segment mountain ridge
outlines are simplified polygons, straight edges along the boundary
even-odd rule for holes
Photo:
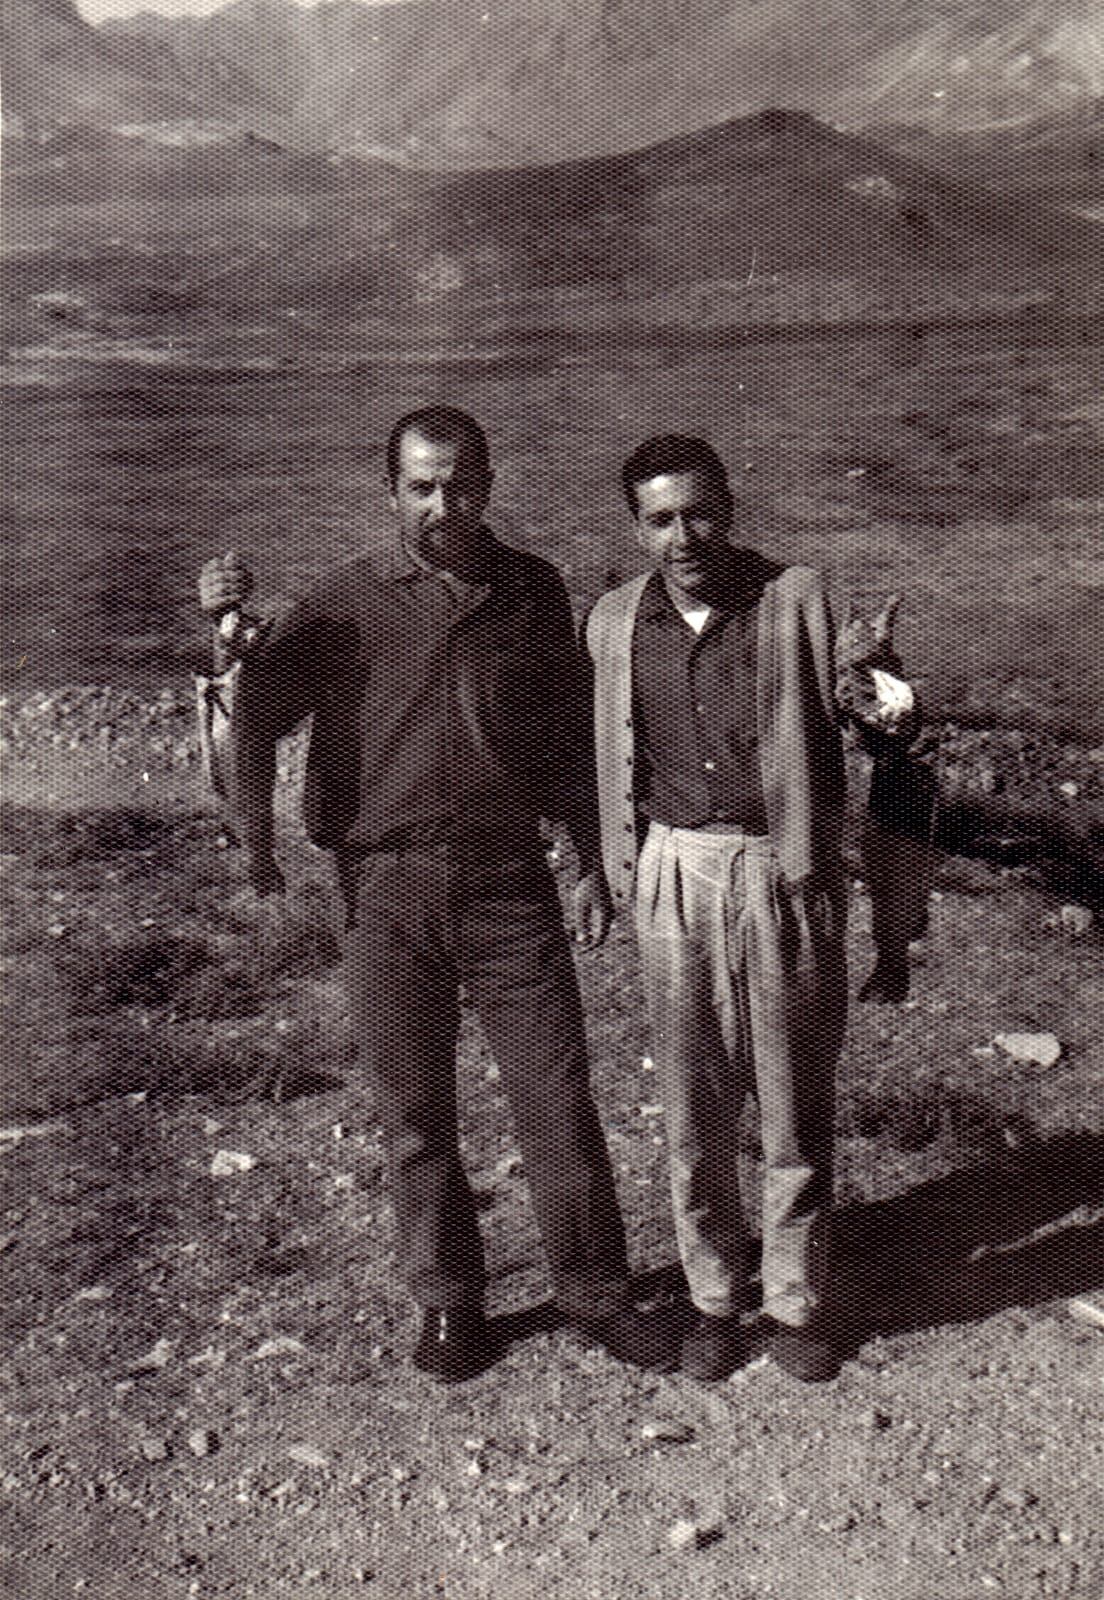
[[[144,14],[89,28],[67,0],[13,0],[1,36],[9,108],[21,124],[70,123],[129,127],[186,116],[229,123],[301,148],[373,154],[428,167],[524,166],[639,148],[779,104],[854,130],[891,124],[949,133],[1052,117],[1104,98],[1104,15],[1092,0],[1079,0],[1057,17],[1037,0],[971,0],[950,13],[932,0],[885,0],[876,10],[852,0],[822,0],[815,20],[800,0],[558,0],[432,0],[376,7],[338,0],[305,11],[286,0],[241,0],[205,17],[173,18]]]

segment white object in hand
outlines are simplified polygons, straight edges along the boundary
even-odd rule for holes
[[[915,697],[911,686],[904,680],[881,668],[870,666],[869,671],[875,688],[878,722],[888,731],[894,731],[913,710],[915,705]]]

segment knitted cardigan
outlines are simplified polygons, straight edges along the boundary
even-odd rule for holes
[[[779,568],[763,588],[758,611],[757,724],[760,771],[769,830],[784,878],[795,887],[811,879],[830,888],[840,884],[845,780],[841,735],[835,693],[833,620],[818,573],[806,566]],[[594,665],[595,728],[603,865],[616,904],[631,903],[640,840],[635,777],[638,757],[633,710],[632,643],[638,606],[650,574],[644,574],[599,597],[586,623],[586,644]]]

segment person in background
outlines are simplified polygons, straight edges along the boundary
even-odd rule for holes
[[[599,597],[584,624],[584,641],[593,665],[596,752],[604,870],[615,907],[633,908],[666,1121],[675,1232],[696,1318],[682,1339],[681,1369],[702,1381],[724,1378],[746,1358],[747,1241],[737,1173],[738,1126],[748,1092],[759,1101],[764,1169],[762,1248],[763,1307],[775,1361],[798,1380],[833,1378],[842,1359],[828,1296],[835,1070],[848,1010],[845,953],[846,890],[842,854],[845,778],[841,722],[867,722],[883,748],[907,747],[916,729],[916,706],[890,649],[891,607],[870,636],[852,628],[839,673],[831,612],[818,574],[806,566],[785,566],[733,541],[734,503],[724,466],[706,441],[672,434],[647,440],[624,463],[623,484],[636,535],[652,569]],[[899,938],[874,986],[901,980]]]
[[[466,1379],[484,1369],[497,1354],[483,1310],[484,1258],[475,1204],[459,1155],[455,1057],[462,987],[472,999],[501,1072],[561,1313],[583,1338],[629,1363],[665,1370],[678,1360],[668,1326],[632,1304],[624,1232],[608,1155],[589,1085],[584,1023],[572,954],[539,829],[541,818],[566,823],[581,862],[574,892],[575,941],[591,949],[606,936],[609,908],[598,860],[598,828],[587,684],[564,584],[549,562],[500,543],[483,521],[493,480],[485,435],[470,415],[439,405],[410,413],[396,423],[386,448],[390,536],[321,581],[268,630],[255,628],[238,676],[230,729],[229,791],[234,827],[245,851],[249,879],[260,896],[284,889],[274,847],[272,799],[276,741],[314,713],[303,797],[312,841],[333,851],[345,905],[344,966],[350,1013],[362,1062],[370,1074],[389,1159],[398,1259],[423,1316],[413,1364],[442,1382]],[[251,580],[238,557],[209,561],[200,577],[200,604],[230,644]]]

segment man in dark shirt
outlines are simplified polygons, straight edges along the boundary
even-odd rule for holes
[[[424,1316],[414,1364],[445,1382],[473,1376],[494,1353],[483,1314],[484,1260],[475,1206],[458,1151],[455,1057],[461,985],[470,993],[501,1071],[561,1311],[587,1338],[635,1364],[664,1368],[674,1360],[665,1328],[631,1305],[623,1228],[605,1144],[590,1091],[583,1020],[572,957],[538,829],[541,818],[567,823],[581,861],[574,899],[576,942],[590,948],[604,939],[610,912],[600,869],[589,706],[566,590],[548,562],[499,543],[482,522],[493,479],[483,432],[466,413],[434,406],[401,418],[387,446],[388,498],[398,537],[340,569],[301,600],[242,662],[232,720],[231,800],[252,883],[261,895],[283,887],[273,848],[272,795],[276,741],[313,712],[303,803],[310,837],[334,851],[347,912],[344,956],[349,1005],[362,1059],[370,1073],[388,1148],[399,1258]],[[239,562],[231,557],[204,568],[200,602],[216,620],[241,605],[249,586]]]
[[[737,1165],[739,1122],[748,1091],[759,1100],[764,1160],[762,1279],[774,1357],[803,1381],[834,1377],[840,1358],[826,1310],[833,1133],[833,1078],[846,1016],[845,899],[841,846],[844,777],[832,618],[818,576],[808,568],[782,566],[730,542],[734,507],[724,467],[705,441],[668,436],[646,441],[624,465],[623,482],[638,540],[655,569],[600,597],[586,623],[586,644],[594,663],[597,763],[605,871],[616,902],[634,907],[656,1062],[666,1114],[674,1217],[680,1253],[698,1318],[683,1340],[682,1370],[703,1379],[725,1378],[748,1353],[741,1319],[748,1262]]]

